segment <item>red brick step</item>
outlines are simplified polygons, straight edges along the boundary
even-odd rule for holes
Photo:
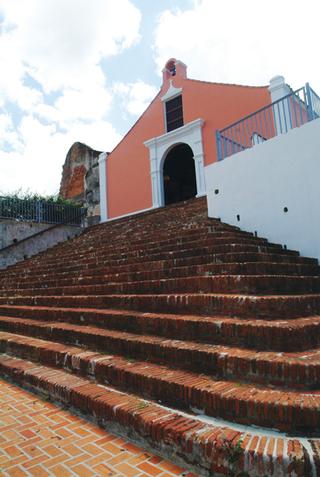
[[[99,275],[102,273],[110,273],[131,272],[145,270],[160,270],[158,269],[170,270],[174,267],[178,267],[198,265],[220,265],[235,263],[254,263],[263,261],[267,263],[292,264],[300,266],[307,265],[318,267],[318,261],[315,259],[295,256],[276,254],[248,253],[237,253],[215,254],[211,256],[200,256],[177,259],[159,260],[140,262],[115,266],[109,266],[101,264],[96,266],[86,267],[80,264],[74,264],[60,271],[56,270],[52,273],[46,272],[41,274],[28,267],[28,260],[25,269],[23,273],[13,267],[8,269],[4,278],[0,282],[5,286],[13,280],[14,282],[20,279],[24,280],[34,276],[43,278],[55,276],[56,278],[63,277],[69,277],[81,275]]]
[[[99,252],[95,248],[89,251],[87,246],[77,252],[68,250],[69,253],[64,253],[54,254],[46,260],[46,265],[55,265],[57,261],[61,260],[65,261],[80,260],[91,260],[96,258],[103,259],[114,256],[126,258],[137,256],[152,255],[156,253],[177,251],[202,247],[210,247],[237,244],[242,244],[266,246],[272,249],[279,250],[284,250],[281,245],[271,243],[266,240],[251,236],[243,236],[239,234],[232,234],[227,232],[210,234],[206,231],[196,236],[177,238],[163,241],[159,243],[156,236],[154,242],[145,243],[145,240],[138,243],[125,242],[119,245],[116,249],[111,244],[98,248]],[[34,259],[32,262],[33,265],[41,264],[41,260]]]
[[[124,264],[140,264],[146,261],[179,260],[183,260],[187,258],[206,257],[212,260],[212,256],[231,253],[256,253],[278,255],[298,258],[297,252],[267,247],[248,244],[234,244],[220,245],[212,247],[194,248],[186,249],[174,252],[164,252],[152,254],[144,256],[135,256],[131,257],[114,255],[105,258],[100,256],[96,258],[69,264],[67,261],[60,260],[50,266],[45,263],[32,266],[32,273],[55,273],[57,272],[79,270],[83,268],[94,268],[97,266],[120,266]],[[306,260],[302,260],[302,263],[307,263]]]
[[[227,446],[232,446],[237,432],[244,432],[246,465],[251,477],[261,475],[316,476],[319,463],[320,439],[308,437],[319,434],[320,358],[320,269],[317,260],[308,258],[216,220],[208,219],[204,200],[194,200],[93,227],[74,239],[0,273],[0,330],[2,350],[35,362],[31,363],[4,356],[0,360],[2,372],[18,379],[26,386],[31,385],[82,409],[94,411],[105,378],[113,385],[111,400],[115,410],[108,422],[130,434],[142,435],[134,429],[138,420],[143,427],[151,405],[170,413],[170,419],[154,431],[151,444],[170,448],[169,441],[157,432],[168,428],[179,416],[174,436],[178,443],[173,452],[183,455],[191,441],[193,461],[200,463],[202,470],[212,468],[206,475],[239,473],[230,468],[229,448],[224,446],[220,463],[207,448],[198,451],[199,436],[190,439],[191,433],[182,426],[191,419],[196,429],[200,425],[220,427],[222,417],[228,435]],[[291,434],[291,441],[278,433],[272,435],[265,427],[277,427]],[[72,397],[79,378],[87,393]],[[215,430],[210,449],[216,453],[221,446]],[[148,407],[137,417],[136,408],[146,404],[138,395],[148,398]],[[167,406],[187,409],[188,413],[160,406],[151,400],[160,400]],[[66,363],[74,374],[46,365],[63,367]],[[240,427],[246,424],[260,426],[260,430]],[[276,462],[268,457],[279,453],[282,457]],[[204,416],[191,416],[200,409],[205,412]],[[126,401],[126,411],[122,410],[122,396]],[[89,381],[90,372],[99,384]],[[293,439],[293,433],[301,433],[300,439]]]
[[[67,286],[24,289],[7,289],[0,292],[0,296],[14,296],[17,292],[19,295],[32,296],[42,294],[43,296],[58,295],[73,295],[122,294],[136,294],[155,293],[159,294],[184,293],[192,292],[196,290],[200,293],[232,293],[253,294],[262,295],[266,293],[275,294],[280,294],[316,293],[320,292],[320,277],[301,276],[263,275],[217,275],[215,276],[190,276],[181,278],[177,278],[128,282],[119,282],[104,284],[85,285],[81,284]]]
[[[232,345],[260,350],[287,351],[301,351],[320,347],[320,316],[311,316],[280,321],[255,319],[247,319],[223,316],[215,316],[179,315],[120,310],[108,310],[84,308],[31,307],[21,306],[0,305],[0,315],[10,316],[45,321],[63,322],[93,326],[139,334],[156,335],[174,339],[186,340],[225,345]]]
[[[271,320],[279,320],[320,314],[320,294],[282,295],[263,295],[265,296],[226,294],[175,293],[175,294],[104,295],[54,296],[24,296],[0,297],[0,304],[36,306],[52,306],[56,307],[116,309],[135,310],[139,311],[184,314],[219,315],[226,315],[250,318],[257,318]]]
[[[185,463],[196,464],[199,474],[205,474],[212,476],[217,472],[225,474],[232,472],[249,472],[250,476],[259,475],[273,476],[282,474],[299,477],[313,475],[320,471],[318,446],[312,440],[286,437],[276,433],[271,434],[231,427],[221,422],[211,423],[198,417],[171,410],[129,394],[122,394],[103,386],[95,384],[84,378],[71,375],[67,372],[44,366],[39,366],[10,356],[2,355],[0,359],[0,370],[6,376],[33,391],[44,393],[63,404],[75,407],[83,412],[91,415],[102,425],[112,430],[116,428],[121,433],[157,450],[166,451],[172,456],[178,454]],[[227,459],[228,455],[237,455],[235,449],[240,449],[237,459]]]
[[[2,353],[10,354],[42,364],[62,368],[87,377],[92,377],[102,383],[152,399],[173,407],[190,411],[194,408],[201,410],[208,416],[219,417],[243,424],[251,424],[275,428],[284,431],[298,431],[302,429],[304,433],[320,433],[320,392],[306,392],[302,395],[295,391],[263,386],[253,386],[244,382],[214,380],[209,376],[178,370],[161,365],[136,361],[118,356],[105,355],[42,340],[28,338],[15,334],[0,332],[0,349]],[[265,405],[266,397],[268,401],[267,409]]]
[[[15,287],[16,290],[20,289],[35,288],[44,288],[69,285],[92,285],[104,283],[117,282],[125,283],[130,281],[159,280],[164,278],[168,278],[194,276],[202,275],[206,276],[227,275],[272,275],[303,276],[319,276],[320,267],[311,265],[287,264],[260,262],[250,262],[246,263],[216,264],[195,265],[180,267],[174,267],[170,269],[144,270],[138,271],[106,274],[104,270],[100,270],[100,275],[97,270],[93,275],[84,270],[81,274],[62,274],[58,276],[54,275],[26,277],[20,277],[18,282],[17,278],[6,281],[6,289]]]
[[[276,385],[286,385],[295,387],[316,388],[320,378],[319,348],[309,352],[291,353],[259,352],[255,350],[216,345],[203,344],[190,341],[172,340],[157,336],[150,335],[146,336],[125,332],[100,329],[92,326],[82,326],[64,323],[45,322],[11,317],[0,317],[0,329],[6,331],[44,339],[57,341],[68,344],[81,345],[94,350],[102,350],[111,353],[128,355],[137,359],[147,359],[151,362],[161,363],[225,378],[230,379],[238,379],[258,383],[270,383]]]

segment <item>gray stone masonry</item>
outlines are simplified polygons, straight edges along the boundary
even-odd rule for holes
[[[40,252],[44,251],[60,242],[70,239],[80,234],[83,229],[81,227],[65,225],[57,225],[39,224],[27,222],[5,221],[0,221],[0,247],[0,269],[3,269],[18,262],[26,259]]]

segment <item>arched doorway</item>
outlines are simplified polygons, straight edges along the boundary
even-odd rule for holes
[[[195,166],[192,149],[184,142],[173,147],[166,156],[163,166],[164,201],[166,205],[189,199],[196,196],[197,192]]]

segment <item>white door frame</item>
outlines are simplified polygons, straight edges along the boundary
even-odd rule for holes
[[[154,208],[165,206],[163,180],[163,167],[164,161],[170,149],[179,144],[184,143],[190,146],[193,152],[193,156],[195,163],[195,169],[197,192],[196,197],[200,197],[206,194],[204,167],[204,159],[202,135],[202,128],[204,123],[203,119],[199,118],[179,128],[160,136],[156,137],[144,142],[145,146],[149,148],[150,169],[152,189],[152,202]]]

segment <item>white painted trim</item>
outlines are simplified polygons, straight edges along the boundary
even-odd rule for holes
[[[174,140],[178,141],[181,137],[186,135],[186,133],[190,133],[193,131],[202,127],[204,123],[204,119],[199,118],[183,126],[160,136],[155,137],[143,143],[149,148],[155,141],[159,146],[169,141]]]
[[[174,98],[174,97],[179,96],[182,92],[182,88],[175,88],[172,83],[173,83],[173,80],[171,78],[169,81],[170,85],[166,93],[161,97],[161,101],[164,102]]]
[[[279,75],[274,77],[270,80],[270,84],[268,89],[270,93],[272,103],[279,100],[284,97],[291,93],[291,89],[285,82],[285,78]],[[285,128],[282,126],[285,124],[291,125],[290,112],[290,103],[286,101],[286,104],[281,104],[279,110],[276,108],[273,110],[274,118],[277,134],[278,135],[283,133]]]
[[[186,69],[187,67],[187,65],[183,62],[180,60],[176,60],[175,63],[175,65],[179,65],[179,64],[185,67]]]
[[[150,208],[141,209],[137,211],[132,212],[125,214],[112,218],[106,220],[107,222],[111,222],[119,219],[136,215],[138,215],[138,214],[150,211],[154,209],[154,207],[150,207]]]
[[[179,128],[144,142],[145,146],[149,148],[150,172],[151,178],[152,192],[153,208],[164,206],[163,171],[163,163],[170,149],[176,145],[182,143],[187,144],[192,150],[194,155],[196,179],[197,191],[197,197],[203,196],[206,192],[204,168],[204,156],[202,134],[202,128],[204,123],[203,119],[199,118]]]
[[[99,155],[98,165],[99,163],[99,176],[100,198],[100,222],[104,222],[108,219],[107,196],[107,178],[106,163],[108,155],[105,151]]]
[[[285,83],[285,78],[279,75],[274,77],[270,80],[270,84],[268,88],[269,91],[271,96],[271,102],[274,102],[289,94],[290,94],[291,90],[289,86]]]

